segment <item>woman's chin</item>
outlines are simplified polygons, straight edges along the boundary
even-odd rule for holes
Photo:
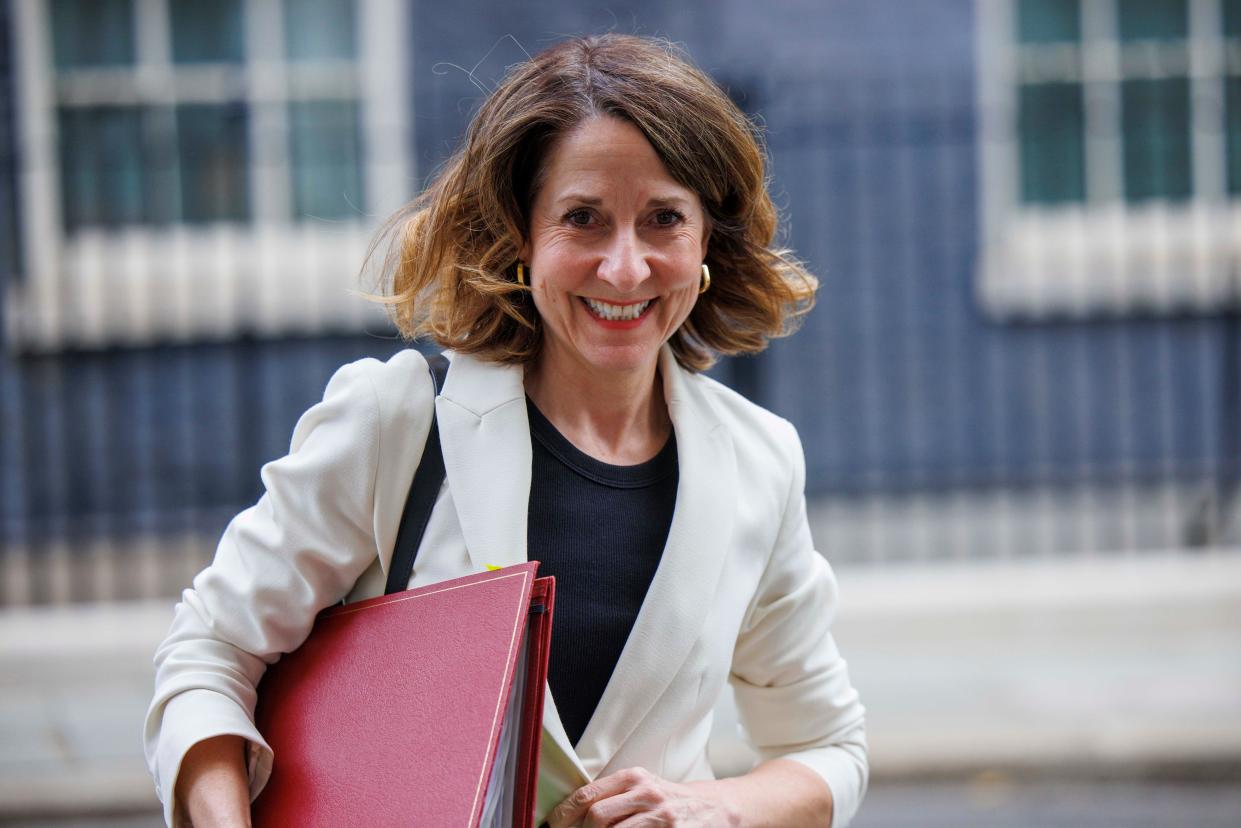
[[[591,344],[577,350],[577,361],[593,374],[615,377],[653,375],[658,361],[660,343],[643,342],[627,344]]]
[[[658,348],[636,348],[611,349],[606,353],[599,355],[591,364],[600,373],[612,375],[639,375],[648,373],[653,374],[658,360]]]

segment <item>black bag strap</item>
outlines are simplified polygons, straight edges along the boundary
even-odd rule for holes
[[[420,464],[415,474],[406,500],[388,573],[385,595],[407,590],[418,549],[446,474],[435,412],[433,403],[431,422]],[[436,397],[442,389],[450,363],[442,353],[426,357]]]

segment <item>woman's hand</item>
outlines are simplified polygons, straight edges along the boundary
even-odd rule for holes
[[[553,810],[548,820],[549,828],[612,828],[724,828],[728,826],[740,826],[740,816],[735,806],[723,796],[724,791],[711,782],[677,783],[668,781],[642,768],[630,768],[598,779],[576,790]]]
[[[247,828],[251,825],[249,787],[245,764],[246,743],[242,737],[229,735],[210,738],[196,744],[187,751],[178,773],[175,793],[180,820],[186,820],[196,828]]]

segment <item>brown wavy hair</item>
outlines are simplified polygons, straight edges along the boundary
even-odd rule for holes
[[[790,252],[773,245],[779,217],[767,190],[764,153],[754,127],[726,95],[673,44],[659,39],[612,34],[565,40],[513,68],[482,105],[468,129],[463,145],[446,163],[425,192],[391,218],[370,249],[372,255],[388,240],[383,296],[401,333],[408,338],[426,337],[446,348],[503,363],[526,363],[539,356],[544,333],[528,289],[515,280],[518,252],[528,231],[529,212],[541,182],[547,156],[559,138],[589,119],[608,115],[626,120],[644,134],[673,178],[698,194],[711,221],[707,258],[713,281],[669,343],[681,366],[697,372],[711,366],[717,355],[760,352],[772,337],[786,335],[813,304],[817,281]]]

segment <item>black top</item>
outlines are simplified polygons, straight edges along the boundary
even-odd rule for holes
[[[668,536],[675,505],[678,475],[675,435],[671,435],[659,453],[649,461],[633,466],[618,466],[600,462],[571,445],[527,398],[533,453],[528,523],[528,559],[540,561],[538,576],[556,576],[556,593],[548,681],[560,716],[573,745],[579,741],[614,670],[660,560]]]

